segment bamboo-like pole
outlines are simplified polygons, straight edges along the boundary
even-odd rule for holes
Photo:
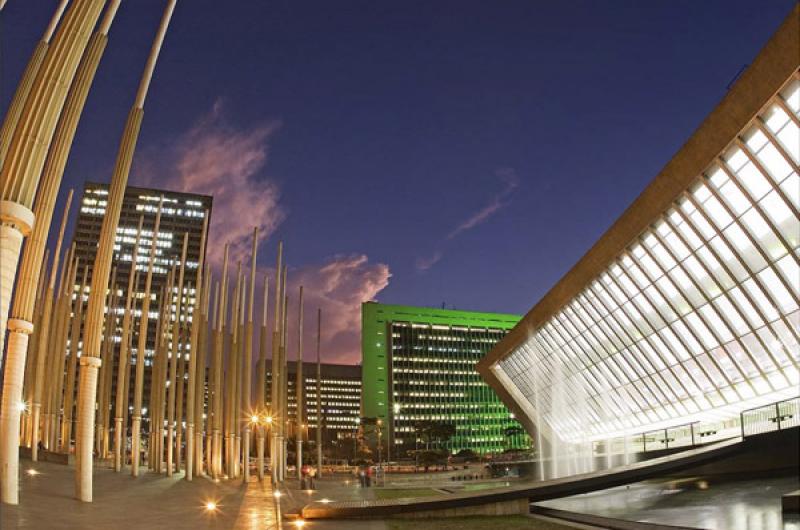
[[[226,424],[226,469],[230,478],[235,478],[237,474],[235,450],[235,445],[237,417],[236,411],[239,404],[237,397],[238,379],[237,374],[239,351],[239,314],[240,300],[242,293],[242,268],[240,260],[237,267],[236,283],[231,310],[230,336],[230,344],[226,374],[225,412]]]
[[[127,427],[129,424],[130,407],[129,409],[130,397],[131,355],[133,351],[133,333],[129,333],[127,347],[127,352],[125,364],[122,390],[118,390],[118,399],[121,399],[123,403],[122,410],[122,416],[120,450],[120,465],[124,466],[127,460],[126,455]],[[139,293],[141,276],[138,271],[135,274],[135,293]],[[131,308],[131,326],[133,326],[132,320],[135,315],[137,308],[136,295],[134,298]]]
[[[281,287],[283,242],[279,242],[278,247],[276,271],[275,303],[274,320],[271,351],[272,355],[271,384],[271,397],[270,401],[274,419],[270,435],[270,458],[273,484],[277,484],[279,477],[278,469],[280,421],[282,421],[280,403],[281,374],[280,357],[280,332],[282,320],[281,315],[281,309],[283,302]]]
[[[188,242],[188,232],[184,232],[177,286],[177,299],[175,303],[175,320],[172,326],[171,335],[171,345],[169,359],[169,378],[170,384],[168,390],[167,459],[167,476],[172,476],[174,461],[174,442],[177,378],[178,357],[182,355],[179,348],[179,340],[181,328],[181,312],[183,296],[183,285],[185,270],[185,265]],[[166,319],[170,322],[172,310]],[[167,298],[172,299],[172,291]]]
[[[134,387],[134,406],[132,418],[131,467],[132,477],[138,477],[139,473],[141,428],[143,400],[144,370],[145,365],[148,327],[153,268],[156,252],[163,201],[163,196],[159,202],[153,229],[144,290],[144,295],[141,307],[141,315],[139,323],[139,329]]]
[[[79,392],[77,434],[80,440],[79,449],[83,453],[78,460],[76,487],[76,497],[85,502],[92,502],[92,469],[91,446],[95,409],[95,391],[97,384],[98,356],[101,336],[102,318],[102,297],[99,291],[104,291],[107,284],[117,226],[132,159],[144,111],[144,101],[159,51],[177,0],[169,0],[163,16],[145,68],[135,103],[129,115],[111,183],[106,211],[101,230],[92,278],[92,286],[87,313],[87,321],[84,344],[85,352],[81,359],[82,366]]]
[[[172,294],[175,288],[176,266],[173,260],[172,267],[167,279],[166,287],[163,291],[160,307],[160,313],[159,324],[157,333],[158,343],[156,363],[158,370],[157,384],[151,386],[155,393],[156,412],[157,418],[155,432],[156,437],[155,450],[155,471],[160,473],[165,462],[165,451],[164,424],[167,417],[167,386],[169,379],[168,361],[169,351],[168,339],[170,332],[171,307],[173,300]]]
[[[43,36],[37,44],[22,76],[6,113],[0,132],[0,167],[5,160],[7,152],[10,145],[12,136],[17,126],[22,111],[50,44],[52,36],[70,0],[60,0],[55,12],[50,21]],[[5,4],[5,0],[0,3],[0,11]]]
[[[298,329],[296,369],[296,422],[297,430],[296,434],[297,456],[297,476],[298,480],[302,480],[303,450],[303,433],[305,425],[304,412],[305,412],[304,395],[303,362],[303,286],[299,286],[298,313]]]
[[[251,424],[250,419],[253,413],[251,390],[253,345],[253,323],[255,288],[256,272],[256,262],[258,247],[258,228],[254,227],[253,234],[251,258],[247,318],[244,334],[243,388],[242,395],[242,415],[245,420],[243,432],[243,480],[246,484],[250,479],[250,428]]]
[[[33,310],[33,331],[29,336],[28,350],[34,354],[25,356],[25,366],[24,379],[22,383],[22,393],[26,409],[26,413],[23,417],[21,428],[23,443],[26,447],[30,447],[31,441],[31,412],[30,407],[33,401],[33,395],[35,384],[35,377],[36,353],[38,349],[44,295],[48,277],[47,273],[50,255],[50,250],[46,249],[41,269],[44,274],[40,273]],[[12,351],[12,337],[9,342],[8,358],[13,358]],[[14,359],[12,366],[16,366],[22,360]],[[10,329],[10,336],[17,332]],[[7,369],[6,375],[15,370]],[[19,388],[18,384],[11,387]]]
[[[8,357],[13,365],[21,367],[28,355],[26,327],[23,323],[31,323],[33,314],[34,291],[40,275],[42,260],[56,199],[74,136],[86,99],[108,39],[107,34],[121,0],[110,0],[101,28],[91,36],[65,100],[63,110],[56,126],[52,142],[45,161],[32,215],[37,221],[24,248],[15,290],[12,318],[14,322],[10,330]],[[0,134],[0,166],[5,158],[11,135],[21,112],[23,103],[48,44],[56,23],[66,6],[67,0],[63,0],[43,39],[38,45],[12,103]],[[18,451],[18,441],[4,431],[0,420],[0,438],[9,448],[9,454]],[[2,492],[17,491],[16,485],[3,483]],[[11,381],[8,393],[12,395],[22,382]],[[8,395],[4,389],[3,395],[15,402],[20,398]],[[0,455],[0,468],[5,468],[6,463]],[[0,338],[0,351],[2,351],[3,338]],[[19,462],[9,464],[16,469]]]
[[[138,255],[144,219],[143,214],[139,218],[131,260],[131,265],[129,273],[120,344],[119,362],[117,372],[117,390],[115,404],[114,451],[114,470],[119,473],[122,468],[126,438],[123,434],[125,427],[123,423],[123,417],[127,408],[127,389],[125,383],[126,376],[128,372],[129,346],[133,316],[133,303],[136,289]]]
[[[43,311],[35,365],[31,428],[31,440],[32,460],[37,462],[40,437],[40,420],[46,361],[49,342],[54,290],[61,246],[63,241],[63,236],[67,221],[72,198],[72,191],[70,191],[64,211],[53,257],[53,263],[51,268],[49,281],[46,288],[43,303]],[[7,461],[11,461],[11,455],[6,455]]]
[[[316,350],[317,356],[316,383],[316,413],[317,419],[316,440],[317,462],[317,476],[321,478],[323,470],[322,429],[323,427],[321,401],[321,347],[321,320],[322,310],[318,307],[318,322]]]
[[[218,290],[217,302],[215,311],[216,329],[214,330],[213,361],[212,369],[214,377],[214,397],[212,437],[212,474],[213,478],[218,478],[222,471],[222,429],[223,425],[222,418],[223,401],[222,397],[223,391],[222,385],[223,367],[222,359],[223,355],[223,345],[226,302],[228,257],[229,248],[226,243],[224,252],[223,267],[221,285]]]
[[[247,277],[242,273],[239,301],[237,328],[236,371],[235,370],[236,389],[235,400],[233,409],[235,414],[232,420],[234,428],[235,439],[234,448],[234,461],[235,477],[238,478],[241,474],[241,466],[242,458],[241,454],[242,444],[241,436],[242,436],[243,423],[246,411],[242,409],[243,395],[244,347],[245,316],[246,306],[247,284]]]
[[[194,458],[193,471],[195,476],[203,475],[204,449],[203,442],[205,433],[209,432],[207,419],[210,419],[210,414],[204,417],[206,398],[206,388],[210,388],[210,382],[207,378],[207,352],[209,319],[208,315],[211,286],[211,272],[210,267],[206,270],[203,284],[200,317],[202,323],[198,329],[197,340],[195,374],[194,416],[196,429],[194,435]],[[210,405],[210,391],[208,397]]]
[[[192,289],[192,282],[189,280],[186,290],[187,303],[183,304],[183,312],[181,320],[184,324],[181,327],[181,331],[179,341],[180,346],[178,359],[175,414],[176,419],[175,426],[175,451],[174,458],[176,471],[180,472],[182,461],[183,423],[184,403],[183,399],[185,382],[186,366],[186,356],[185,352],[188,351],[188,331],[185,324],[188,324],[190,316],[188,297]]]
[[[11,138],[0,168],[0,295],[0,337],[5,336],[9,306],[23,238],[29,235],[34,224],[34,214],[31,210],[48,150],[70,86],[93,28],[96,23],[105,0],[83,0],[74,2],[67,10],[59,27],[36,72],[17,118],[10,117],[11,122],[16,121]],[[3,491],[8,493],[8,503],[17,504],[17,488],[2,487]],[[22,327],[30,331],[30,320],[13,323],[15,328]],[[10,453],[13,445],[3,443],[3,449]],[[17,425],[9,425],[14,433]],[[0,338],[0,350],[5,339]],[[15,381],[19,376],[15,375],[10,378]],[[14,370],[22,370],[19,364]]]
[[[62,443],[62,452],[69,453],[71,445],[74,398],[75,385],[77,373],[77,363],[81,333],[81,327],[83,316],[83,298],[87,287],[88,277],[88,264],[84,266],[82,279],[79,292],[76,298],[70,338],[70,360],[67,371],[66,379],[64,403],[64,413]]]
[[[264,287],[262,307],[262,320],[260,328],[259,347],[259,355],[257,383],[258,409],[260,414],[266,413],[266,354],[268,339],[268,329],[267,325],[269,281],[268,275],[265,274],[264,281]],[[257,456],[258,478],[263,481],[264,477],[265,435],[265,430],[266,426],[257,426],[258,437],[257,442]]]
[[[45,388],[46,392],[43,404],[45,412],[44,417],[44,434],[43,441],[46,448],[50,451],[55,451],[57,435],[55,428],[57,415],[56,402],[56,393],[58,389],[58,382],[63,378],[63,357],[66,345],[66,338],[64,334],[70,313],[65,291],[72,274],[75,246],[73,243],[68,250],[63,265],[54,307],[54,324],[50,339],[49,365],[47,369],[49,373],[45,376],[48,383]]]
[[[113,266],[108,292],[105,312],[106,316],[104,320],[103,335],[100,352],[101,367],[98,373],[98,383],[96,399],[97,405],[95,432],[94,438],[96,454],[101,458],[105,457],[103,451],[105,443],[104,414],[107,409],[105,398],[105,386],[106,376],[113,367],[113,349],[112,340],[116,317],[115,311],[117,290],[116,283],[117,267]]]
[[[48,335],[43,380],[47,383],[53,382],[57,342],[61,316],[61,308],[63,300],[61,294],[64,286],[65,276],[69,267],[71,248],[65,249],[56,289],[54,291],[54,297],[51,312],[51,321]],[[45,384],[42,391],[41,404],[41,415],[40,438],[43,448],[50,450],[50,420],[52,385]]]
[[[207,432],[207,469],[209,474],[216,479],[218,475],[216,464],[216,450],[218,428],[217,423],[217,402],[219,398],[220,389],[217,380],[217,375],[219,368],[217,359],[218,339],[219,332],[218,325],[218,312],[220,309],[220,302],[221,290],[220,281],[216,281],[214,301],[212,308],[213,313],[212,318],[211,349],[211,365],[209,375],[209,402],[206,426]]]
[[[283,294],[282,325],[280,345],[280,360],[282,377],[280,390],[281,416],[282,420],[280,425],[281,433],[281,440],[280,447],[281,455],[279,460],[280,466],[280,480],[282,481],[286,479],[287,459],[288,431],[289,419],[288,408],[288,370],[287,347],[288,319],[288,310],[287,277],[288,267],[284,265],[282,280],[282,288]]]
[[[59,333],[58,361],[55,382],[56,386],[53,407],[54,419],[50,446],[54,452],[60,447],[58,442],[63,418],[63,394],[66,372],[65,368],[67,344],[71,326],[71,316],[72,296],[77,277],[78,268],[80,264],[78,259],[75,255],[74,242],[72,253],[73,256],[71,270],[63,292],[63,313],[61,329]]]
[[[205,285],[203,281],[206,235],[208,224],[208,212],[207,209],[204,213],[199,250],[198,266],[195,281],[195,294],[192,315],[192,321],[189,342],[189,349],[190,355],[188,373],[188,380],[186,406],[186,467],[185,480],[192,481],[195,469],[195,432],[196,414],[195,395],[199,378],[197,373],[198,357],[200,353],[200,328],[203,322],[201,313],[202,299],[205,294]],[[202,423],[202,416],[198,419]]]

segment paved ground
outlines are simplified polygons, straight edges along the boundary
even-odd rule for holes
[[[271,488],[252,481],[247,489],[239,482],[214,482],[208,479],[197,479],[190,483],[182,479],[182,473],[169,478],[144,471],[136,480],[127,472],[117,474],[108,469],[94,469],[94,503],[81,503],[74,498],[74,468],[56,464],[31,462],[22,460],[20,502],[18,506],[0,505],[0,526],[1,530],[81,529],[85,528],[123,530],[145,528],[149,529],[166,528],[175,530],[206,529],[271,529],[278,528]],[[215,512],[209,512],[204,508],[207,501],[213,501],[219,506]],[[31,468],[39,473],[33,477],[26,472]]]

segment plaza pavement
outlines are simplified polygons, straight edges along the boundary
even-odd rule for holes
[[[71,530],[82,529],[105,530],[154,529],[167,528],[172,530],[217,529],[248,529],[271,530],[280,528],[270,485],[252,481],[246,489],[240,481],[222,481],[218,483],[206,478],[198,478],[191,482],[185,482],[182,472],[169,477],[149,472],[144,467],[138,479],[131,478],[129,468],[118,474],[107,468],[96,467],[94,474],[94,495],[92,503],[83,503],[74,498],[74,468],[56,464],[21,460],[20,504],[16,506],[0,504],[0,530]],[[213,500],[219,508],[213,512],[206,511],[205,503]],[[29,469],[36,469],[37,475],[28,475]]]

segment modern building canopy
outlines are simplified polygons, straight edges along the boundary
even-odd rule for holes
[[[797,4],[779,29],[704,122],[635,201],[585,255],[478,365],[478,370],[531,433],[566,442],[606,439],[689,423],[737,418],[740,411],[797,395],[800,328],[800,79],[800,9]]]

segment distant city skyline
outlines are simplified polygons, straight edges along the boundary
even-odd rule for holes
[[[301,281],[306,287],[308,315],[322,306],[325,361],[358,363],[360,302],[374,298],[387,303],[514,313],[526,312],[587,251],[680,147],[744,65],[749,63],[795,3],[789,0],[753,2],[587,3],[582,7],[507,1],[488,10],[482,2],[377,4],[364,2],[292,4],[239,2],[221,11],[215,1],[180,3],[154,81],[130,183],[214,195],[213,259],[218,260],[224,233],[234,238],[234,250],[244,246],[254,223],[262,228],[259,278],[273,266],[276,242],[286,241],[292,297]],[[164,2],[148,0],[122,4],[81,122],[65,176],[58,210],[69,187],[81,190],[85,181],[109,182],[124,122]],[[14,2],[8,2],[2,14],[0,106],[6,108],[23,69],[52,12],[54,2]]]

